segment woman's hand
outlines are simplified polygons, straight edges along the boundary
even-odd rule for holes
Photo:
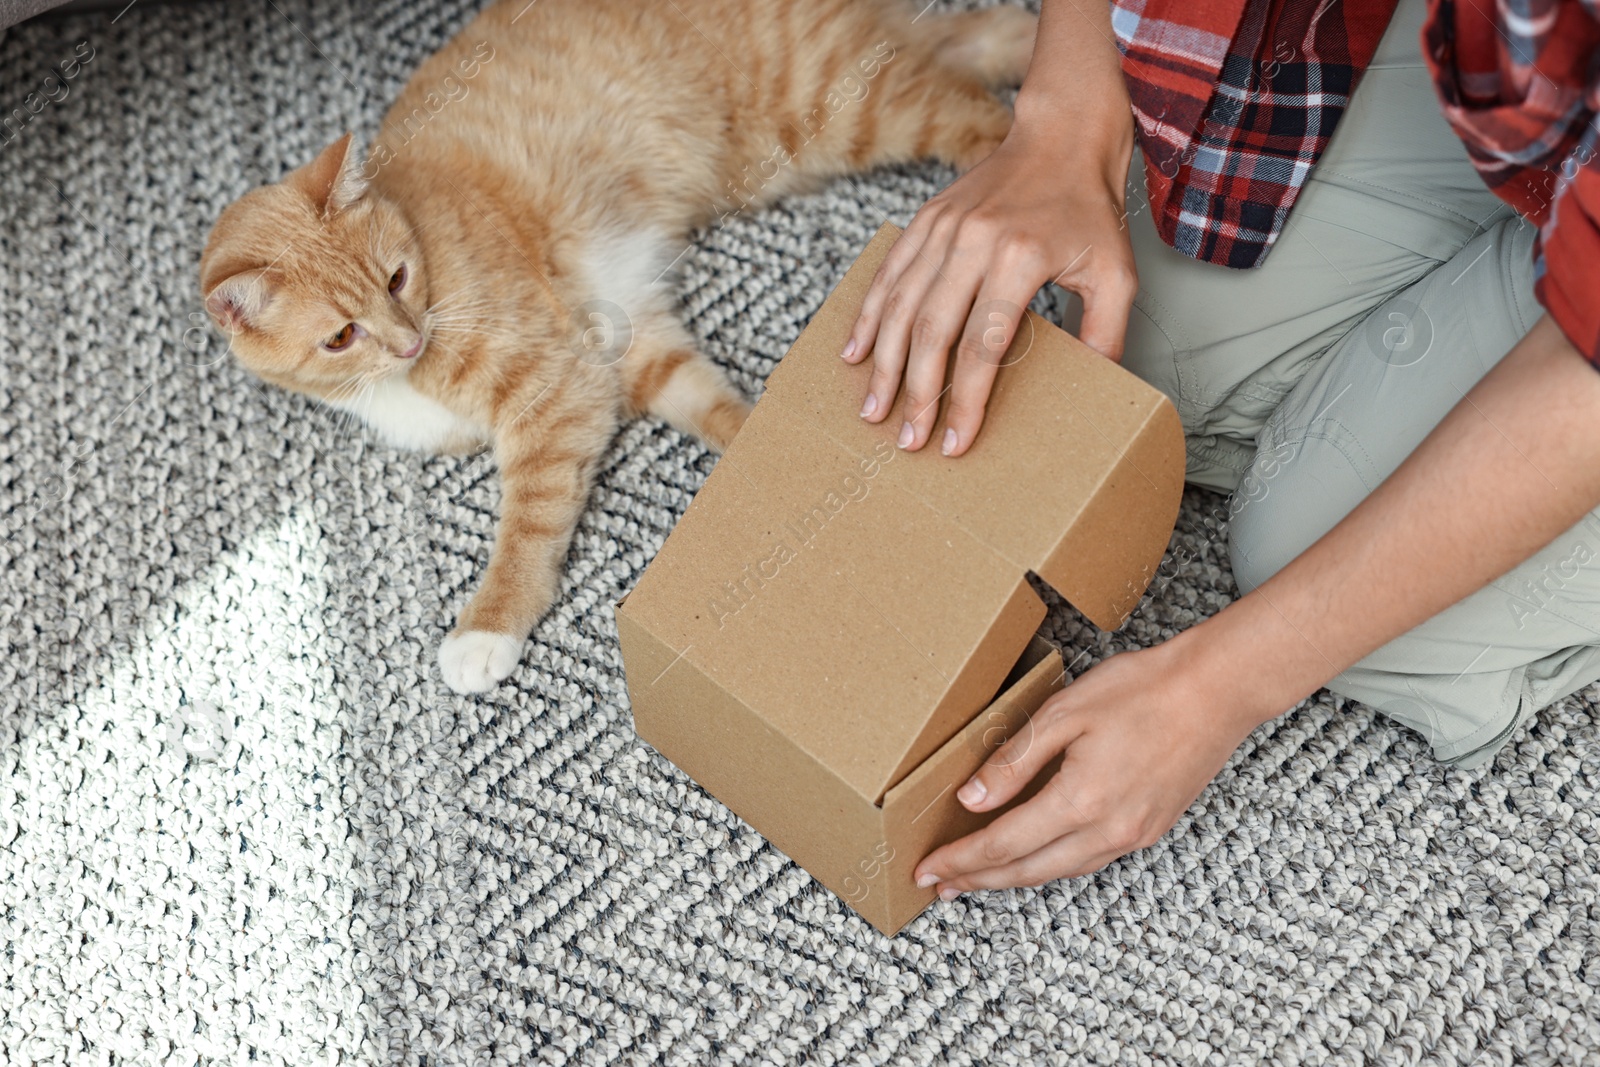
[[[938,884],[947,898],[963,890],[1028,885],[1087,873],[1164,835],[1254,727],[1295,704],[1369,653],[1513,569],[1600,504],[1600,376],[1547,315],[1478,383],[1397,469],[1335,527],[1270,579],[1214,616],[1154,648],[1120,654],[1091,669],[1054,697],[957,794],[972,811],[992,810],[1014,796],[1060,752],[1063,764],[1037,795],[979,831],[929,854],[915,869],[920,885]]]
[[[1155,648],[1118,654],[1093,668],[1043,704],[1018,735],[1001,747],[957,794],[966,808],[982,812],[1002,806],[1025,788],[1051,760],[1065,752],[1062,764],[1035,796],[982,829],[933,852],[915,868],[918,885],[936,885],[946,901],[964,890],[1030,886],[1093,872],[1126,853],[1149,846],[1165,834],[1224,765],[1252,728],[1269,716],[1244,714],[1228,695],[1200,682],[1200,673],[1189,668],[1185,638],[1198,629]]]
[[[1110,358],[1119,359],[1137,280],[1124,214],[1124,193],[1133,140],[1131,112],[1105,5],[1064,5],[1048,0],[1044,5],[1033,61],[1016,105],[1016,122],[999,149],[923,206],[880,267],[842,354],[848,363],[873,358],[873,372],[861,416],[874,424],[890,417],[904,377],[899,447],[918,450],[932,437],[952,346],[956,360],[941,449],[947,456],[965,453],[979,431],[994,378],[1028,303],[1051,280],[1084,298],[1081,340]]]

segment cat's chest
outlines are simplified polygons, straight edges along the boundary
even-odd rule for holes
[[[437,401],[418,392],[406,379],[398,377],[379,382],[367,395],[342,406],[359,416],[387,442],[396,447],[428,452],[457,451],[487,442],[488,434],[485,428],[456,414]]]

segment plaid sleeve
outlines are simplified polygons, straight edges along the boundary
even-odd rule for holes
[[[1270,251],[1311,169],[1330,138],[1392,15],[1396,0],[1113,0],[1112,21],[1134,110],[1135,126],[1146,169],[1146,188],[1156,230],[1167,244],[1193,258],[1238,268],[1257,267]]]
[[[1512,5],[1432,0],[1423,42],[1445,114],[1489,188],[1540,229],[1535,252],[1535,296],[1574,345],[1600,367],[1600,161],[1595,160],[1600,147],[1600,0],[1522,0]]]
[[[1571,180],[1563,179],[1547,223],[1542,228],[1535,266],[1535,294],[1571,342],[1600,369],[1600,173],[1594,164],[1595,130],[1592,125],[1583,142],[1586,164],[1575,169]]]

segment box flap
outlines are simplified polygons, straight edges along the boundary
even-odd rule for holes
[[[898,420],[874,427],[856,417],[869,371],[837,357],[868,286],[896,231],[887,226],[867,248],[769,379],[766,393],[631,595],[617,609],[678,652],[665,671],[697,670],[874,802],[985,706],[1045,611],[1025,580],[1032,569],[1100,626],[1119,626],[1154,572],[1171,533],[1182,485],[1184,453],[1177,417],[1161,394],[1035,316],[1000,371],[984,432],[968,455],[952,461],[931,450],[909,454],[893,447]]]
[[[1039,575],[1089,619],[1106,630],[1119,627],[1138,600],[1166,549],[1181,501],[1185,456],[1181,423],[1169,400],[1155,389],[1030,311],[1004,358],[977,442],[962,458],[947,459],[931,444],[892,471],[891,481],[1013,563]],[[885,224],[767,382],[767,393],[815,423],[816,430],[862,447],[892,443],[901,423],[897,413],[864,434],[856,412],[866,389],[870,361],[854,367],[837,358],[877,268],[900,231]],[[1114,504],[1115,518],[1101,513]]]

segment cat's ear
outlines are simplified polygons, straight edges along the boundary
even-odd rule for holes
[[[348,208],[366,193],[367,183],[358,153],[353,150],[353,136],[348,133],[327,147],[310,163],[293,172],[287,180],[306,194],[324,218]]]
[[[224,279],[210,290],[205,301],[207,311],[220,328],[231,334],[257,322],[261,313],[270,301],[272,295],[266,269],[242,271]]]

